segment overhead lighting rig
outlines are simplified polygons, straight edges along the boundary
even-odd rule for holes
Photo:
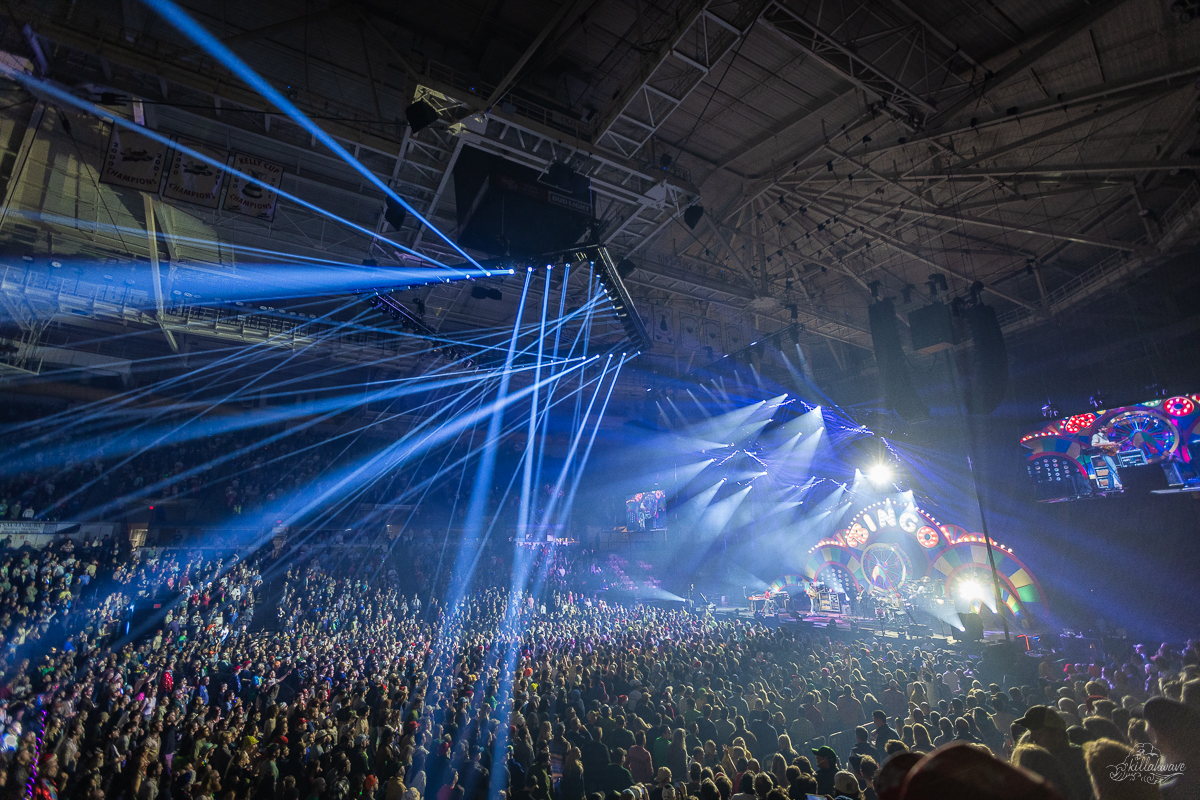
[[[632,272],[637,266],[627,260],[615,263],[606,247],[599,245],[591,245],[525,258],[499,258],[479,262],[484,269],[506,274],[542,266],[549,266],[561,263],[574,265],[587,264],[592,267],[594,276],[612,305],[613,311],[624,330],[628,345],[625,350],[639,353],[652,348],[652,341],[634,305],[623,278]],[[467,269],[469,265],[451,265]]]
[[[633,349],[638,352],[649,350],[652,346],[652,342],[644,325],[634,306],[632,299],[618,269],[606,248],[602,246],[593,246],[582,249],[574,254],[577,259],[591,261],[601,287],[605,291]]]
[[[478,263],[490,276],[503,276],[531,270],[537,267],[552,267],[559,264],[589,264],[599,285],[609,299],[614,313],[624,330],[627,342],[626,351],[637,353],[650,349],[653,343],[634,306],[632,298],[622,278],[622,272],[627,276],[636,266],[624,260],[619,268],[603,245],[589,245],[537,256],[517,258],[507,257],[482,260]],[[401,304],[385,293],[377,293],[370,299],[373,306],[401,321],[403,326],[421,335],[433,336],[433,332]],[[476,299],[501,300],[503,294],[497,289],[477,285],[472,287],[471,296]],[[461,269],[473,269],[473,265],[463,264],[448,265],[450,270]]]
[[[377,311],[400,323],[401,329],[415,336],[436,342],[440,340],[438,333],[424,323],[421,318],[390,294],[377,292],[368,297],[367,303]],[[462,344],[446,343],[434,348],[434,353],[440,353],[455,361],[463,361],[465,366],[469,368],[475,365],[475,361],[472,357],[472,351]]]

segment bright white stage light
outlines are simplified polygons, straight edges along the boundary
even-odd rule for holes
[[[982,585],[975,581],[969,580],[961,583],[959,587],[959,594],[962,599],[969,601],[980,601],[984,599],[985,595],[984,589]]]
[[[888,465],[884,463],[878,463],[873,465],[868,469],[866,474],[871,483],[877,486],[882,486],[889,482],[892,478],[893,474],[892,468]]]

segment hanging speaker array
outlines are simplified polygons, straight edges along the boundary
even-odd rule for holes
[[[974,302],[961,306],[973,345],[969,367],[965,370],[963,390],[968,413],[981,415],[991,414],[1000,404],[1006,394],[1008,379],[1008,358],[1002,331],[994,308],[979,301],[975,292]],[[869,305],[870,330],[884,398],[887,405],[908,423],[929,419],[929,408],[917,391],[902,347],[894,305],[888,298]],[[910,332],[914,351],[930,354],[952,347],[956,342],[949,308],[939,301],[909,313]]]
[[[879,371],[884,397],[888,406],[907,422],[917,422],[929,418],[929,409],[916,391],[901,344],[894,305],[889,299],[883,299],[868,306],[869,320],[874,352]]]
[[[967,377],[965,390],[968,413],[984,415],[989,414],[999,406],[1005,396],[1009,375],[1007,353],[1002,331],[994,309],[989,305],[979,303],[967,307],[965,313],[973,344],[972,367]]]

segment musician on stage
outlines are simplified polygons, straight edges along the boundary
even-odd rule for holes
[[[1098,428],[1091,438],[1091,447],[1100,453],[1108,466],[1110,471],[1112,487],[1116,489],[1122,489],[1117,463],[1113,456],[1119,451],[1118,445],[1111,440],[1103,428]]]

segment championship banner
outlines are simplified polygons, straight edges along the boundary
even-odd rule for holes
[[[158,193],[166,156],[166,145],[140,133],[113,125],[100,174],[101,182],[126,188],[153,193]]]
[[[215,209],[219,204],[223,170],[176,147],[162,194],[163,198],[183,201]],[[222,164],[228,161],[229,152],[184,139],[179,139],[178,144]]]
[[[671,309],[661,305],[652,305],[651,310],[651,317],[647,326],[651,331],[654,343],[674,344],[675,336],[673,313]]]
[[[725,324],[725,331],[727,347],[729,352],[738,352],[748,345],[748,339],[744,328],[735,322]]]
[[[680,336],[682,349],[694,351],[703,345],[702,339],[701,324],[699,319],[696,315],[680,313],[679,317],[680,325]]]
[[[723,345],[722,326],[720,321],[709,319],[703,319],[703,342],[702,346],[708,346],[713,348],[714,353],[721,354],[726,352]]]
[[[223,208],[228,211],[232,211],[271,222],[275,212],[278,196],[277,190],[281,182],[283,167],[258,158],[239,153],[234,153],[232,169],[255,178],[253,182],[237,174],[231,174]]]

